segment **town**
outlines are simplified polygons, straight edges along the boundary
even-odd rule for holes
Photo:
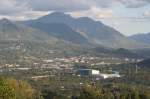
[[[83,77],[90,76],[94,78],[95,78],[95,80],[111,78],[117,77],[121,77],[121,74],[120,76],[119,71],[114,71],[112,67],[113,66],[117,66],[123,64],[140,62],[143,59],[125,58],[107,57],[99,57],[88,55],[79,55],[81,56],[77,56],[67,57],[46,59],[46,58],[35,59],[28,57],[26,57],[26,61],[32,61],[32,63],[20,64],[4,64],[0,66],[0,72],[1,74],[11,72],[11,73],[15,72],[30,71],[35,72],[36,74],[37,75],[33,75],[29,78],[38,79],[39,77],[39,79],[47,77],[47,78],[51,76],[52,75],[56,75],[61,73],[71,75],[81,76]],[[41,73],[38,74],[38,71],[39,72]],[[41,75],[42,74],[44,75]]]

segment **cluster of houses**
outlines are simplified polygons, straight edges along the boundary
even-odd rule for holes
[[[117,72],[107,73],[102,73],[98,70],[90,69],[81,69],[79,68],[75,70],[73,66],[74,66],[75,63],[85,63],[90,65],[88,66],[105,66],[113,64],[120,64],[126,62],[132,62],[139,61],[141,60],[131,59],[127,59],[129,58],[122,59],[110,57],[101,57],[85,56],[77,56],[75,57],[67,57],[57,58],[47,59],[43,59],[39,62],[32,62],[34,63],[30,66],[23,67],[19,64],[5,64],[4,67],[7,67],[17,71],[27,70],[34,69],[44,69],[48,70],[50,69],[54,69],[58,71],[62,71],[66,72],[65,71],[70,73],[71,70],[73,72],[71,73],[77,74],[79,76],[92,76],[100,79],[104,79],[117,77],[117,78],[122,76]],[[39,76],[42,77],[44,76]]]
[[[118,78],[122,76],[117,72],[113,72],[110,74],[104,73],[100,73],[100,71],[99,70],[91,69],[82,69],[67,71],[66,69],[62,72],[65,72],[69,74],[69,73],[75,75],[79,77],[89,77],[96,80],[104,79],[111,78]],[[52,75],[42,75],[40,76],[36,76],[30,77],[35,80],[36,80],[50,77]]]
[[[116,64],[116,65],[128,62],[133,62],[142,61],[140,60],[134,59],[130,59],[126,58],[122,59],[113,57],[98,57],[87,55],[83,55],[79,56],[65,57],[58,58],[44,59],[41,60],[43,61],[37,62],[38,61],[34,62],[34,60],[35,60],[37,59],[33,59],[33,63],[34,64],[30,64],[34,67],[39,66],[42,68],[58,67],[65,67],[67,68],[74,65],[71,64],[78,63],[86,63],[90,65],[88,66],[99,66],[106,65],[104,66],[108,65],[107,66],[114,64]],[[0,66],[1,67],[21,67],[21,64],[3,64],[3,66]],[[32,60],[32,58],[28,58],[25,60]]]

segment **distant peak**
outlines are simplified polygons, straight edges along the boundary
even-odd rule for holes
[[[93,19],[89,17],[81,17],[76,20],[78,20],[82,22],[86,22],[93,23],[94,22],[96,24],[100,24],[101,26],[102,22],[100,21],[96,21]]]
[[[0,23],[5,24],[11,24],[13,23],[9,20],[10,19],[4,18],[0,20]]]
[[[0,20],[1,21],[6,22],[10,22],[10,20],[6,18],[4,18]]]
[[[55,21],[59,22],[59,20],[65,21],[64,20],[72,19],[72,17],[68,14],[66,14],[62,12],[54,12],[52,13],[51,13],[38,19],[38,20],[42,20],[43,22],[43,20],[47,23],[46,21],[51,20],[51,21]]]
[[[60,12],[54,12],[50,14],[60,14],[64,15],[66,13]]]
[[[77,19],[84,20],[92,20],[93,21],[91,18],[87,17],[81,17]]]
[[[49,15],[58,16],[71,16],[68,14],[66,14],[62,12],[54,12]]]

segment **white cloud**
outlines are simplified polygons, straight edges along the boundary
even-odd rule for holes
[[[0,19],[5,18],[7,18],[13,20],[22,20],[33,19],[41,16],[46,15],[50,12],[48,11],[34,11],[29,3],[30,0],[1,0],[0,5]]]
[[[29,3],[34,10],[47,11],[47,10],[60,11],[68,11],[83,10],[88,9],[90,4],[92,3],[91,0],[31,0],[30,3]]]
[[[113,16],[113,11],[109,9],[105,9],[104,11],[104,8],[99,8],[95,6],[91,6],[93,7],[90,7],[90,9],[83,11],[71,12],[71,15],[75,17],[86,17],[87,16],[95,19],[108,18]]]
[[[48,11],[59,11],[68,12],[72,12],[74,16],[78,16],[80,15],[82,16],[87,15],[91,17],[98,18],[112,17],[113,11],[110,10],[112,6],[118,6],[118,4],[124,5],[127,7],[135,8],[150,4],[150,0],[1,0],[0,3],[0,16],[3,17],[8,17],[11,19],[24,19],[35,18],[46,14],[50,12]]]
[[[95,6],[97,6],[103,8],[107,8],[113,6],[117,6],[117,4],[121,4],[127,7],[132,8],[136,8],[144,6],[149,4],[150,2],[150,0],[31,0],[30,3],[31,7],[35,10],[48,11],[46,10],[62,11],[70,11],[85,10],[89,9],[92,6],[90,5]]]
[[[51,12],[45,11],[25,11],[27,12],[22,12],[18,14],[12,15],[0,15],[0,19],[5,18],[12,20],[23,20],[36,19],[42,16],[47,15]]]
[[[17,0],[1,0],[0,3],[0,14],[7,15],[13,15],[17,13],[23,12],[24,11],[28,11],[29,9],[28,5],[27,0],[19,0],[21,1]]]
[[[132,8],[137,8],[142,7],[149,4],[147,0],[121,0],[119,1],[127,7]]]
[[[150,11],[145,11],[143,14],[144,17],[150,17]]]

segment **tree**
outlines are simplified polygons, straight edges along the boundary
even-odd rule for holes
[[[80,97],[79,95],[78,99],[101,99],[101,95],[100,92],[101,94],[100,90],[99,90],[96,88],[90,85],[86,85],[88,86],[83,87],[80,93]]]
[[[27,83],[28,82],[22,81],[20,79],[20,81],[13,79],[4,78],[0,77],[0,99],[34,99],[34,95],[35,93],[31,86]]]
[[[0,99],[16,99],[15,91],[14,91],[13,87],[12,87],[7,83],[6,82],[4,79],[5,78],[0,77]]]
[[[16,95],[16,99],[33,99],[34,95],[34,90],[32,88],[27,82],[19,80],[20,81],[18,81],[14,79],[7,79],[8,84],[12,87],[13,87],[14,90]]]
[[[140,96],[138,91],[136,90],[132,90],[131,95],[131,99],[140,99]]]
[[[142,94],[140,96],[141,99],[150,99],[150,91],[147,91]]]

